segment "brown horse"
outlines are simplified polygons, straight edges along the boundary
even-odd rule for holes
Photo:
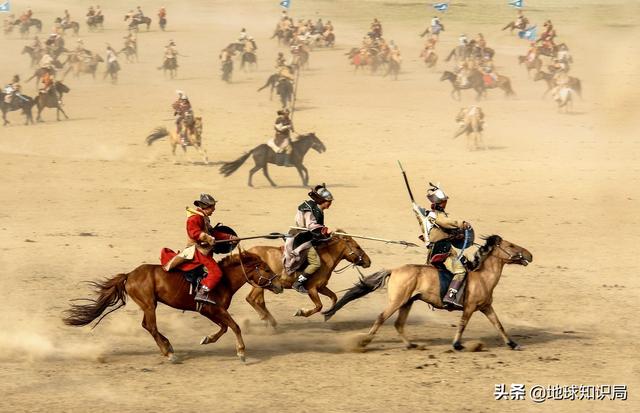
[[[92,53],[89,59],[86,60],[82,58],[76,53],[70,55],[65,63],[69,66],[62,76],[63,80],[72,70],[74,73],[74,75],[77,79],[81,73],[91,74],[94,80],[95,79],[97,68],[99,63],[104,62],[104,60],[100,55]]]
[[[159,265],[143,264],[127,274],[120,274],[101,282],[92,282],[98,297],[87,304],[72,304],[63,320],[67,326],[85,326],[97,319],[110,307],[117,306],[103,315],[103,317],[125,305],[127,296],[133,299],[144,312],[142,325],[154,338],[162,354],[172,361],[177,361],[170,341],[159,332],[156,323],[156,308],[158,302],[183,311],[197,311],[196,303],[190,292],[190,284],[180,272],[167,272]],[[219,264],[224,276],[212,293],[217,305],[205,305],[198,311],[220,327],[219,331],[202,339],[201,344],[215,343],[230,328],[235,333],[237,355],[243,362],[245,358],[245,347],[240,329],[227,310],[235,293],[246,283],[268,289],[276,293],[282,293],[282,288],[277,277],[265,262],[256,255],[248,252],[242,252],[224,258]],[[101,317],[94,326],[100,322]]]
[[[187,131],[186,135],[189,145],[193,146],[203,158],[205,164],[209,164],[208,157],[206,150],[202,148],[202,137],[203,125],[201,116],[190,119],[188,118],[183,119],[181,129]],[[177,162],[176,153],[176,149],[179,144],[182,148],[184,153],[186,154],[187,146],[182,145],[180,136],[174,131],[169,132],[167,128],[163,127],[159,127],[154,129],[151,134],[147,136],[146,143],[150,146],[153,142],[166,136],[169,136],[174,162]]]
[[[360,344],[364,346],[370,343],[380,326],[397,311],[400,311],[394,326],[408,349],[416,346],[405,336],[404,329],[413,302],[417,300],[423,301],[438,309],[444,309],[441,292],[446,290],[440,284],[439,272],[437,268],[427,265],[408,264],[391,270],[382,270],[363,279],[353,287],[329,310],[325,313],[325,320],[329,319],[345,304],[380,288],[388,277],[388,294],[389,302],[383,312],[379,314],[374,324]],[[505,343],[512,349],[519,349],[519,345],[507,335],[492,306],[493,292],[500,279],[505,264],[517,264],[525,266],[534,259],[528,250],[503,239],[496,234],[486,238],[486,243],[477,251],[467,278],[463,312],[452,346],[457,350],[462,350],[461,337],[472,314],[478,310],[484,313],[501,335]]]
[[[543,98],[553,89],[557,86],[555,78],[553,74],[542,71],[538,71],[534,77],[534,81],[544,80],[547,84],[547,88],[543,95]],[[569,76],[567,86],[570,87],[582,100],[582,92],[581,83],[580,79],[575,77]]]
[[[520,65],[525,64],[527,71],[528,76],[530,76],[530,71],[534,69],[536,73],[539,72],[542,66],[542,60],[537,56],[536,55],[535,59],[531,60],[526,56],[522,55],[518,56],[518,61]]]
[[[354,239],[347,236],[333,236],[329,242],[317,248],[322,261],[322,267],[304,284],[315,307],[311,309],[298,309],[294,315],[308,317],[322,310],[322,304],[319,294],[329,297],[335,306],[338,297],[327,286],[333,271],[340,261],[344,259],[356,266],[367,268],[372,264],[369,257]],[[283,288],[291,289],[295,277],[286,277],[283,268],[283,252],[281,247],[263,246],[256,246],[247,250],[261,257],[275,273],[280,274],[280,282]],[[266,307],[264,297],[264,288],[254,286],[246,299],[258,313],[262,320],[266,320],[274,329],[278,323]],[[341,229],[336,232],[343,232]]]
[[[497,76],[497,80],[488,85],[485,81],[482,73],[478,70],[474,68],[469,75],[467,84],[461,87],[457,81],[457,76],[455,73],[448,71],[444,71],[440,79],[441,81],[448,80],[451,82],[453,89],[451,93],[452,98],[460,101],[461,90],[468,89],[472,89],[476,91],[476,100],[480,100],[483,96],[486,97],[486,90],[489,89],[500,88],[505,92],[505,96],[509,97],[515,95],[515,93],[512,88],[510,80],[507,76],[499,75]]]

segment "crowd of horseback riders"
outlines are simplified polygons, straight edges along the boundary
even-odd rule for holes
[[[399,48],[393,40],[388,41],[383,38],[383,30],[382,23],[376,18],[374,18],[367,33],[363,38],[360,47],[351,49],[347,54],[350,62],[356,69],[367,66],[370,67],[372,73],[376,73],[379,68],[386,68],[384,75],[386,76],[392,73],[397,77],[402,61],[402,57]]]
[[[334,26],[330,20],[323,22],[322,18],[318,18],[315,23],[310,19],[299,19],[296,21],[285,12],[284,10],[272,36],[272,38],[276,37],[281,44],[303,46],[308,48],[319,47],[332,47],[335,43],[335,39]]]

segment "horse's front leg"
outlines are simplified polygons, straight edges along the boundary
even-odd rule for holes
[[[270,178],[268,171],[268,164],[265,160],[264,166],[263,164],[262,169],[264,175],[269,182],[272,187],[273,187],[277,186],[275,182]]]
[[[240,328],[227,311],[227,310],[219,306],[206,305],[202,313],[208,318],[217,324],[221,325],[221,329],[226,329],[226,327],[230,328],[234,333],[236,337],[236,352],[241,361],[245,362],[245,347]]]
[[[307,180],[303,171],[303,167],[300,163],[300,165],[296,164],[295,166],[300,176],[302,181],[302,185],[306,187],[307,185]]]
[[[62,108],[58,106],[58,111],[59,111],[64,115],[65,119],[69,119],[69,118],[65,112]],[[58,120],[60,120],[59,117],[58,115]]]
[[[481,310],[489,320],[492,324],[498,331],[506,344],[513,350],[521,350],[520,346],[508,336],[501,323],[499,320],[497,315],[491,305]]]
[[[203,158],[205,165],[209,165],[208,155],[207,154],[206,150],[201,147],[200,145],[194,145],[199,153]]]
[[[308,294],[310,298],[315,305],[313,309],[298,309],[294,316],[299,316],[308,317],[322,310],[322,303],[320,299],[318,294],[318,290],[314,287],[313,287],[308,290]]]
[[[463,333],[469,320],[476,308],[471,306],[472,305],[467,305],[464,309],[458,327],[456,334],[453,341],[453,346],[455,350],[463,350],[464,348],[460,341]]]
[[[332,302],[332,307],[335,306],[336,302],[337,302],[337,298],[336,294],[325,285],[326,286],[319,287],[317,292],[328,297]]]

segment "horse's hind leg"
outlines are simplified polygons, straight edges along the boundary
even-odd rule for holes
[[[156,342],[162,354],[168,357],[170,361],[175,361],[174,351],[172,346],[168,339],[161,334],[158,330],[156,320],[156,303],[153,297],[153,293],[152,291],[146,294],[142,297],[139,296],[140,291],[137,289],[128,289],[127,292],[132,299],[137,303],[144,312],[142,327],[146,329],[152,336]]]
[[[394,324],[395,328],[403,341],[406,347],[409,349],[417,347],[417,345],[411,342],[407,337],[404,330],[412,305],[415,300],[421,296],[417,295],[417,298],[413,298],[400,307],[399,311],[398,316]]]
[[[69,118],[65,112],[61,107],[59,107],[57,108],[59,112],[60,112],[64,115],[65,119],[69,119]],[[59,121],[59,116],[57,112],[58,118]]]
[[[367,334],[367,336],[360,341],[360,345],[363,347],[369,344],[372,340],[377,331],[388,318],[390,317],[400,308],[407,302],[407,300],[404,294],[391,298],[386,308],[378,316],[376,320],[371,328]]]
[[[513,350],[519,350],[520,346],[508,336],[501,323],[499,320],[497,315],[491,305],[481,310],[489,320],[492,324],[498,331],[506,344]]]

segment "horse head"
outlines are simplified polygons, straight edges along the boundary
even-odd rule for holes
[[[454,80],[456,79],[456,75],[452,72],[448,71],[444,71],[440,79],[440,81],[449,80]]]
[[[71,89],[60,81],[56,81],[55,84],[56,89],[60,94],[69,93]]]
[[[501,238],[499,235],[493,235],[486,238],[486,244],[480,248],[476,254],[476,258],[491,255],[501,260],[507,264],[517,264],[527,266],[533,259],[532,254],[526,249]]]
[[[369,268],[371,264],[371,259],[355,240],[352,237],[344,235],[337,235],[333,237],[339,241],[339,243],[344,244],[345,252],[344,259],[353,264],[359,266],[363,268]],[[336,232],[345,232],[338,229]]]
[[[254,254],[247,251],[242,251],[234,257],[238,257],[237,261],[241,265],[241,270],[249,283],[260,288],[266,289],[278,294],[283,293],[283,287],[277,274],[274,273],[267,263],[260,258],[257,254]]]
[[[304,136],[311,138],[311,148],[315,150],[319,153],[322,153],[326,151],[326,148],[322,141],[316,136],[314,132],[312,132]]]

